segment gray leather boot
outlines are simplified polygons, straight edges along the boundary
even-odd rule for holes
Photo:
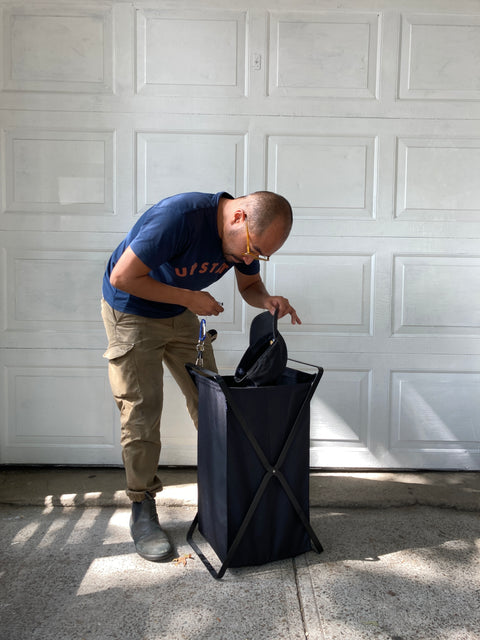
[[[173,548],[165,532],[160,526],[156,510],[155,498],[147,492],[144,501],[132,503],[132,511],[130,521],[130,530],[138,554],[145,559],[154,562],[162,562],[170,560],[173,555]]]

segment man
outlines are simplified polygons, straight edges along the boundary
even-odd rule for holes
[[[155,494],[163,488],[157,473],[161,445],[160,429],[163,395],[163,361],[167,365],[185,396],[188,410],[197,427],[198,393],[184,365],[195,360],[199,326],[198,316],[216,316],[223,312],[222,305],[203,290],[221,277],[234,265],[238,290],[249,305],[274,312],[278,309],[280,318],[290,313],[292,325],[301,321],[286,298],[268,294],[259,274],[259,260],[266,260],[283,245],[291,229],[292,211],[288,201],[275,193],[264,191],[236,198],[225,192],[215,194],[185,193],[163,200],[143,214],[109,259],[103,282],[102,314],[109,343],[105,356],[109,361],[109,377],[114,397],[121,413],[122,455],[126,472],[127,494],[132,502],[130,528],[137,552],[145,559],[158,562],[170,559],[173,552],[169,539],[159,524],[155,504]],[[217,372],[211,344],[207,338],[203,355],[205,367]]]

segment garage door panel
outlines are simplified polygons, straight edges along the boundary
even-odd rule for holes
[[[479,433],[480,363],[479,356],[463,355],[449,356],[425,354],[391,356],[384,364],[389,368],[385,375],[389,381],[389,402],[388,437],[383,458],[384,464],[397,468],[406,466],[424,468],[478,468],[480,461]]]
[[[376,210],[374,197],[377,159],[376,150],[376,137],[365,138],[358,136],[347,137],[332,133],[327,136],[315,136],[301,137],[293,136],[268,136],[268,178],[269,190],[278,191],[281,184],[282,191],[295,209],[298,219],[323,217],[332,218],[375,219]]]
[[[212,8],[196,11],[188,8],[160,10],[143,8],[136,11],[136,59],[137,93],[150,96],[175,95],[196,95],[226,97],[236,97],[245,95],[246,12],[216,10]]]
[[[94,238],[80,234],[37,234],[35,239],[15,232],[4,232],[0,244],[1,264],[3,277],[0,283],[0,299],[3,311],[0,324],[0,346],[12,348],[74,348],[105,349],[106,339],[100,312],[101,283],[105,266],[111,251],[121,239],[120,235],[99,234]]]
[[[388,437],[383,455],[379,456],[385,466],[394,468],[453,469],[478,469],[480,464],[479,428],[480,366],[480,356],[460,355],[452,356],[425,354],[391,357],[385,364],[388,368],[386,375],[389,381],[389,402]]]
[[[334,369],[328,368],[323,377],[320,386],[315,394],[311,404],[311,420],[312,424],[310,438],[315,441],[322,441],[322,445],[335,444],[352,445],[368,447],[371,407],[371,371],[366,370]]]
[[[113,161],[114,135],[113,131],[64,131],[18,129],[14,131],[7,131],[5,135],[6,174],[5,213],[19,212],[56,213],[91,215],[112,215],[114,211],[113,174],[114,170]]]
[[[78,323],[83,329],[88,322],[98,322],[98,288],[92,288],[98,281],[99,274],[103,273],[107,255],[88,253],[43,251],[45,252],[25,252],[10,257],[10,272],[13,276],[10,294],[15,300],[9,306],[11,313],[7,330],[44,329],[61,330],[67,327],[72,331],[71,323]]]
[[[427,139],[423,138],[398,139],[397,166],[397,196],[395,217],[405,219],[430,221],[451,220],[480,221],[480,188],[478,184],[478,176],[480,169],[480,138],[466,139],[460,137],[455,139],[435,137]]]
[[[295,360],[324,368],[324,373],[311,402],[310,421],[310,463],[312,467],[345,468],[353,466],[374,468],[380,465],[375,437],[375,424],[383,393],[382,386],[376,382],[377,363],[369,354],[336,352],[328,353],[317,350],[297,350],[291,349],[288,354]],[[304,368],[293,361],[290,366]]]
[[[116,232],[122,227],[128,228],[133,220],[133,209],[131,167],[133,160],[131,149],[131,124],[128,116],[122,115],[116,117],[93,114],[87,119],[79,114],[45,112],[40,123],[35,111],[4,111],[1,120],[1,169],[2,194],[0,225],[3,230],[38,232],[64,232],[77,231]],[[129,176],[125,181],[127,165]]]
[[[107,7],[79,7],[71,8],[65,6],[32,7],[30,2],[28,7],[7,8],[4,12],[4,30],[3,44],[5,73],[4,88],[11,91],[26,91],[87,93],[113,93],[113,30],[112,11]]]
[[[478,450],[478,442],[480,438],[480,424],[478,418],[480,414],[480,372],[447,372],[411,371],[409,372],[392,372],[391,382],[392,392],[392,414],[391,427],[392,449],[417,447],[440,448],[461,446]]]
[[[320,334],[372,334],[372,297],[371,293],[374,269],[374,259],[371,255],[327,254],[328,255],[276,256],[268,263],[266,277],[267,285],[272,294],[285,296],[295,304],[295,300],[302,300],[298,311],[303,323],[295,329],[295,334],[307,333],[311,335]],[[299,283],[303,284],[300,297]],[[286,324],[290,318],[286,318],[281,325]]]
[[[438,13],[422,14],[404,14],[402,21],[401,60],[400,77],[400,98],[407,99],[440,100],[480,100],[480,83],[474,70],[480,63],[480,49],[478,45],[480,34],[480,18],[476,15],[446,15]]]
[[[380,13],[359,13],[348,11],[340,13],[317,12],[286,12],[270,12],[269,17],[270,36],[269,63],[269,95],[278,96],[348,98],[364,98],[375,99],[377,95],[378,60],[377,55],[378,50]]]
[[[66,463],[120,463],[120,455],[118,418],[109,387],[107,371],[100,352],[90,351],[8,349],[2,351],[1,359],[2,379],[2,452],[3,462],[12,463],[19,462],[56,463],[62,460]]]
[[[394,257],[394,297],[393,330],[395,335],[407,334],[440,335],[460,336],[465,334],[477,338],[480,334],[480,303],[477,293],[480,289],[480,257],[427,256],[423,255],[413,256],[398,256]]]
[[[141,213],[160,200],[173,194],[189,191],[197,191],[216,192],[223,189],[232,194],[243,194],[246,190],[246,132],[228,134],[214,130],[201,132],[189,131],[173,133],[163,132],[138,132],[136,136],[137,150],[137,174],[136,178],[137,192],[137,213]]]

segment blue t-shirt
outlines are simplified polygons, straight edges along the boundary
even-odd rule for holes
[[[249,265],[242,263],[235,264],[226,262],[222,250],[222,243],[218,232],[217,221],[218,204],[220,197],[233,198],[227,192],[212,194],[193,192],[176,195],[165,199],[153,206],[142,215],[119,246],[115,250],[109,260],[103,279],[103,296],[109,305],[121,312],[152,318],[161,318],[177,316],[185,310],[183,306],[151,301],[131,295],[112,286],[110,279],[111,272],[126,248],[130,246],[137,257],[151,269],[149,275],[157,281],[180,288],[191,290],[203,290],[221,277],[234,265],[242,273],[253,276],[259,272],[259,266],[257,260]]]

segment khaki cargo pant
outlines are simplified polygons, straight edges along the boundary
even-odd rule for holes
[[[196,315],[188,310],[173,318],[153,319],[123,313],[115,310],[102,299],[102,315],[108,339],[108,348],[104,355],[109,360],[109,378],[112,391],[121,415],[121,434],[122,456],[126,472],[127,494],[132,501],[143,500],[146,490],[154,495],[163,488],[157,472],[161,448],[160,423],[163,404],[163,361],[165,363],[184,394],[188,410],[196,427],[198,423],[198,395],[196,387],[184,366],[186,362],[195,362],[199,330],[199,321]],[[211,343],[207,334],[203,356],[205,368],[217,371]]]

